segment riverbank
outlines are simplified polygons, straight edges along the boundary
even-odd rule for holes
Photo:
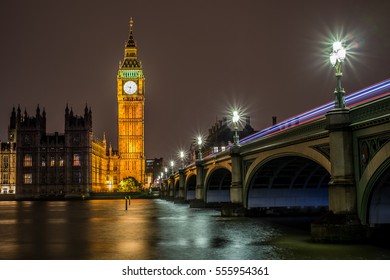
[[[59,201],[64,200],[62,201],[77,200],[112,200],[129,198],[134,199],[152,199],[157,197],[153,195],[148,192],[100,192],[98,193],[92,193],[88,196],[78,195],[68,197],[59,195],[54,196],[50,196],[27,197],[21,197],[17,198],[14,194],[0,194],[0,201]]]
[[[15,199],[15,194],[0,194],[0,201],[14,201]]]

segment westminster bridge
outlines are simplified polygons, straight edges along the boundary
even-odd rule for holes
[[[320,240],[348,240],[361,239],[368,227],[382,226],[390,223],[390,79],[353,93],[345,98],[346,107],[337,109],[332,102],[258,132],[241,140],[223,151],[203,156],[165,179],[163,195],[177,201],[188,201],[192,207],[222,204],[222,215],[239,216],[254,210],[262,211],[305,209],[327,209],[327,214],[318,222],[312,224],[312,238]]]

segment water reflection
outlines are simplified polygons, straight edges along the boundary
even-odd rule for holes
[[[221,217],[219,212],[211,209],[191,209],[186,205],[178,205],[162,200],[133,200],[126,212],[123,200],[103,200],[99,201],[63,201],[41,202],[0,202],[0,245],[1,259],[390,259],[389,250],[368,245],[335,245],[310,243],[308,228],[290,227],[291,224],[304,224],[304,221],[283,219],[276,220],[271,218],[254,219],[250,218],[229,218]]]

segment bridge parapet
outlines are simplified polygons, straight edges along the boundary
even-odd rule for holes
[[[258,136],[249,137],[240,142],[240,148],[235,150],[232,145],[225,151],[212,154],[195,163],[186,166],[182,172],[185,178],[184,189],[184,195],[187,200],[188,185],[194,193],[193,199],[207,201],[207,188],[211,177],[218,173],[222,178],[227,171],[231,174],[230,195],[230,202],[248,209],[248,193],[254,177],[258,170],[269,172],[274,178],[269,180],[275,182],[285,175],[282,171],[288,172],[287,168],[280,167],[281,172],[271,172],[275,164],[270,164],[264,168],[265,164],[275,159],[283,166],[283,157],[291,159],[296,158],[300,163],[322,168],[321,178],[326,178],[322,175],[330,174],[330,180],[327,192],[329,199],[329,210],[335,215],[341,215],[354,226],[349,228],[360,232],[359,220],[363,217],[364,223],[369,219],[367,213],[374,182],[371,177],[380,176],[389,169],[390,155],[386,154],[389,149],[390,135],[390,93],[364,103],[356,104],[349,109],[337,110],[329,110],[327,115],[317,116],[300,124],[296,118],[270,133]],[[322,237],[332,239],[334,232],[341,228],[328,229],[320,228],[319,233]],[[298,190],[293,192],[285,188],[273,193],[300,193],[306,195],[313,191]],[[271,183],[261,190],[257,189],[253,193],[265,195],[272,187]],[[302,177],[292,175],[284,177],[296,181]],[[213,178],[213,194],[215,198],[216,182]],[[333,216],[326,221],[341,220]],[[224,168],[225,172],[214,172],[219,168]],[[293,170],[301,170],[295,165]],[[341,230],[349,230],[348,225]],[[382,157],[376,155],[383,152]],[[304,196],[301,201],[306,201]],[[367,165],[370,170],[366,171]],[[370,169],[373,165],[375,170]],[[306,170],[303,165],[302,170]],[[179,172],[176,176],[180,177]],[[264,174],[262,178],[268,175]]]

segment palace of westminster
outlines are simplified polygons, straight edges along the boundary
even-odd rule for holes
[[[103,140],[95,139],[92,132],[92,110],[86,106],[82,115],[77,115],[66,104],[65,113],[65,133],[46,133],[46,111],[37,106],[35,114],[31,116],[26,110],[22,112],[19,106],[12,109],[8,130],[8,142],[0,142],[0,194],[14,194],[16,199],[24,199],[52,197],[88,197],[91,192],[109,192],[116,191],[121,180],[128,177],[133,177],[146,188],[162,170],[163,159],[146,160],[144,149],[144,121],[145,79],[141,64],[138,58],[138,50],[133,35],[133,22],[131,18],[129,37],[125,45],[124,58],[120,63],[117,78],[118,132],[118,150],[114,150],[108,145],[104,135]],[[228,127],[226,117],[216,123],[209,131],[208,142],[211,149],[215,150],[216,146],[228,145],[233,133]],[[253,130],[247,117],[244,129],[239,132],[241,137],[251,134]],[[192,161],[196,155],[195,151],[196,147],[191,147]]]
[[[8,131],[8,142],[1,142],[0,161],[0,193],[14,193],[17,198],[31,198],[43,196],[56,196],[73,197],[88,196],[90,192],[112,191],[116,189],[120,180],[132,176],[139,182],[145,183],[144,130],[144,110],[145,80],[141,64],[138,58],[137,48],[133,35],[133,21],[130,19],[130,30],[129,37],[125,45],[124,58],[120,63],[117,78],[118,130],[118,151],[113,151],[112,146],[108,147],[106,139],[100,140],[93,137],[92,128],[92,110],[86,106],[82,115],[77,115],[66,105],[65,112],[65,129],[64,133],[55,132],[50,134],[46,132],[46,112],[37,107],[34,115],[30,116],[26,111],[22,112],[20,107],[12,109]]]

